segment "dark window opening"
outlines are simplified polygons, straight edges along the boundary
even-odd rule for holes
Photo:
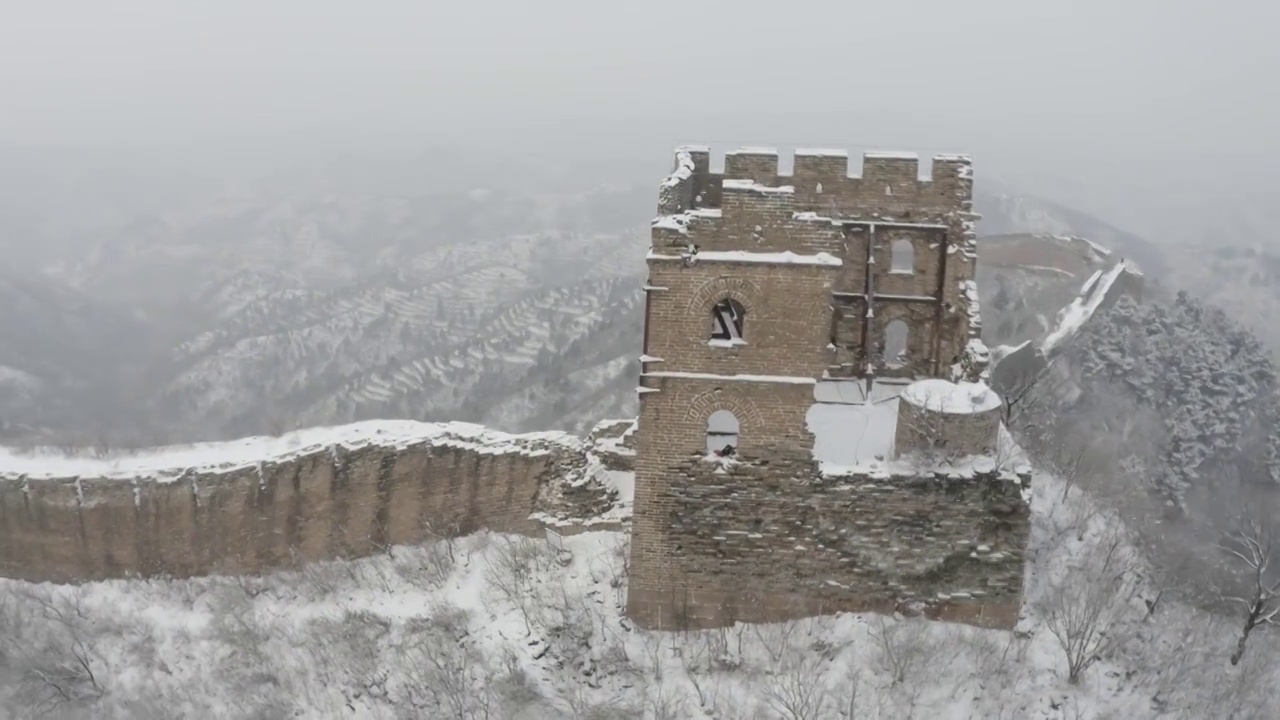
[[[729,343],[743,343],[743,337],[745,310],[741,304],[732,299],[724,299],[717,303],[712,309],[712,325],[711,340]]]

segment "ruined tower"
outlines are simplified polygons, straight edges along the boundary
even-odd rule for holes
[[[928,179],[921,179],[915,154],[867,153],[859,174],[844,151],[796,150],[792,173],[781,174],[775,149],[745,148],[726,154],[723,173],[712,173],[707,147],[679,147],[673,171],[661,184],[648,261],[628,613],[643,625],[665,628],[784,617],[827,610],[880,607],[934,591],[927,581],[900,577],[893,565],[916,561],[922,576],[952,556],[957,542],[1020,543],[1019,517],[980,538],[960,539],[967,529],[920,530],[925,549],[894,555],[915,530],[858,539],[852,527],[869,527],[867,512],[936,513],[937,493],[917,486],[926,476],[917,472],[886,492],[849,496],[867,478],[896,472],[893,460],[926,444],[947,445],[948,456],[990,454],[995,441],[999,401],[981,382],[986,364],[977,304],[971,162],[965,156],[936,156]],[[1016,563],[1000,564],[991,583],[1012,588],[1001,606],[1018,605],[1021,551],[1015,547]],[[969,484],[996,483],[997,505],[1019,496],[1018,483],[984,467]],[[951,509],[946,522],[968,523],[989,514],[990,496]],[[961,573],[952,585],[985,584],[990,577]]]

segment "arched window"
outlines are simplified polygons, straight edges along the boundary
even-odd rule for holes
[[[894,320],[886,325],[884,343],[884,362],[887,367],[900,367],[906,364],[907,345],[909,330],[907,324],[901,320]]]
[[[914,249],[910,240],[904,239],[898,239],[892,243],[891,250],[892,255],[891,260],[890,272],[897,274],[914,274]]]
[[[739,423],[737,418],[729,410],[718,410],[710,415],[707,422],[707,454],[725,457],[736,455],[738,444]]]
[[[712,344],[736,345],[745,343],[743,337],[745,314],[745,308],[734,299],[727,298],[720,301],[713,307],[712,314],[711,340]]]

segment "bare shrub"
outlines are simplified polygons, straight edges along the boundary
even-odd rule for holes
[[[391,554],[393,571],[403,580],[416,587],[427,590],[441,589],[452,575],[456,562],[456,554],[451,540],[434,540],[417,547],[392,549]]]
[[[527,708],[542,703],[544,699],[535,679],[531,677],[521,664],[518,656],[508,648],[504,648],[499,668],[493,682],[493,688],[501,700],[503,707],[508,709],[507,715],[511,715],[510,709],[519,708]]]
[[[27,626],[17,639],[20,644],[12,649],[12,658],[18,681],[17,696],[20,701],[41,713],[61,712],[71,708],[82,708],[92,704],[105,694],[104,671],[105,661],[97,648],[92,620],[83,601],[83,591],[77,587],[66,591],[57,590],[50,592],[35,589],[19,595],[17,599],[25,607],[29,618],[23,623],[18,609],[19,622]],[[34,619],[36,628],[28,625]]]
[[[563,701],[563,712],[567,712],[567,717],[573,720],[632,720],[638,717],[646,717],[644,707],[627,698],[621,697],[614,697],[601,702],[594,701],[583,686],[577,685],[566,692]]]
[[[397,666],[403,674],[400,702],[404,703],[420,716],[457,718],[461,720],[477,720],[495,717],[497,710],[497,698],[493,681],[495,676],[482,652],[469,641],[468,612],[450,604],[441,604],[434,608],[432,616],[426,619],[414,619],[406,623],[401,641],[396,648]]]
[[[292,712],[292,694],[287,687],[288,675],[280,671],[284,668],[274,661],[270,651],[272,621],[237,584],[227,581],[210,587],[210,609],[212,617],[209,627],[210,639],[219,645],[214,675],[232,689],[231,700],[238,714],[243,716],[286,715]]]
[[[797,653],[783,661],[775,670],[770,680],[760,690],[760,699],[769,709],[785,720],[816,720],[827,716],[828,709],[835,709],[831,692],[823,680],[825,659],[816,653]]]
[[[344,610],[338,618],[322,617],[311,620],[308,627],[309,642],[306,647],[326,685],[336,685],[376,699],[384,699],[388,696],[387,683],[389,673],[382,661],[382,649],[391,633],[391,625],[388,620],[367,611]]]
[[[643,705],[644,717],[654,720],[682,720],[690,716],[687,706],[688,702],[687,696],[676,688],[666,684],[652,683],[646,686]]]
[[[501,596],[520,611],[527,635],[533,633],[533,622],[538,609],[538,598],[535,588],[539,575],[548,572],[555,564],[554,552],[545,544],[525,537],[500,536],[495,542],[496,547],[486,557],[487,566],[485,576],[488,585],[498,591]]]
[[[1107,656],[1125,643],[1133,632],[1133,623],[1141,619],[1132,602],[1138,589],[1138,583],[1119,531],[1109,529],[1087,550],[1079,561],[1072,564],[1062,578],[1052,585],[1042,609],[1045,626],[1057,641],[1066,659],[1068,683],[1077,683],[1083,673],[1098,660]]]
[[[892,685],[899,685],[915,677],[918,671],[938,649],[931,641],[926,620],[904,620],[888,621],[882,616],[876,616],[870,623],[869,634],[877,652],[876,656],[879,666],[890,678]]]

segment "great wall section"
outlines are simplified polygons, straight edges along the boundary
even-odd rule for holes
[[[778,175],[776,154],[757,149],[727,156],[726,174],[711,173],[706,150],[679,151],[674,173],[663,183],[649,251],[645,333],[636,343],[641,366],[639,418],[601,422],[586,439],[555,432],[510,435],[463,423],[382,421],[101,458],[0,451],[0,576],[39,582],[258,573],[305,563],[371,555],[395,546],[486,530],[526,535],[620,529],[631,534],[627,614],[641,626],[665,629],[777,620],[831,612],[905,610],[987,626],[1013,627],[1021,605],[1031,472],[998,459],[1001,415],[998,391],[1009,376],[1041,373],[1049,352],[1118,293],[1141,293],[1141,279],[1121,263],[1091,277],[1046,342],[987,351],[980,339],[971,171],[966,157],[939,156],[929,182],[917,179],[917,160],[896,154],[868,155],[861,178],[847,178],[848,158],[830,150],[797,154],[794,175]],[[713,417],[731,415],[732,454],[718,453],[710,443],[727,435]],[[889,353],[890,324],[911,324],[898,352]],[[908,272],[897,268],[899,244],[919,261]]]
[[[623,444],[629,422],[605,423],[587,440],[560,433],[509,435],[462,423],[432,424],[392,421],[313,429],[276,439],[258,438],[186,448],[164,449],[106,460],[9,455],[0,472],[0,575],[23,580],[65,582],[114,578],[254,573],[308,562],[371,555],[393,545],[419,543],[433,536],[457,536],[481,530],[530,534],[552,527],[565,534],[587,529],[619,529],[629,499],[608,485],[610,474],[626,473],[629,451]]]

